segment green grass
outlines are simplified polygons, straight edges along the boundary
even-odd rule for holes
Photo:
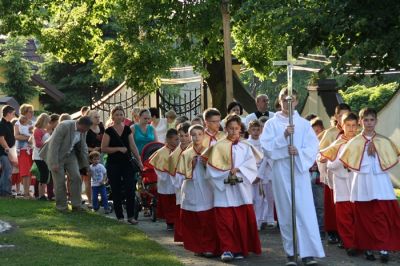
[[[0,265],[22,265],[37,266],[72,265],[182,265],[177,259],[158,244],[148,238],[145,234],[134,227],[93,213],[60,213],[55,210],[54,204],[46,202],[6,199],[0,199],[0,219],[11,223],[14,227],[11,231],[0,234],[0,244],[15,245],[15,248],[0,249]]]

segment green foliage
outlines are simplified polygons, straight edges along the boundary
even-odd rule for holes
[[[396,0],[376,1],[337,0],[323,1],[314,0],[304,1],[291,1],[271,0],[267,1],[249,0],[244,2],[239,11],[234,17],[235,21],[233,33],[236,44],[234,53],[248,65],[254,68],[258,75],[265,77],[273,76],[275,71],[271,64],[271,60],[281,59],[285,55],[286,45],[293,45],[294,55],[301,53],[306,54],[318,47],[324,55],[331,56],[332,63],[326,66],[325,70],[334,74],[343,73],[353,66],[357,66],[356,71],[361,74],[370,69],[375,72],[386,71],[392,68],[399,69],[400,53],[398,40],[400,36],[398,29],[400,25],[399,16],[400,2]]]
[[[0,65],[4,70],[3,75],[6,81],[4,84],[0,83],[0,90],[8,96],[14,97],[20,104],[28,102],[36,95],[39,93],[39,89],[31,84],[31,77],[33,73],[32,69],[33,63],[23,58],[25,47],[27,40],[23,38],[18,38],[10,37],[6,39],[5,43],[0,45],[0,50],[3,55],[0,58]]]
[[[55,85],[59,90],[65,94],[65,98],[62,102],[58,103],[47,97],[42,97],[46,110],[59,113],[64,112],[73,113],[80,109],[81,107],[90,105],[90,97],[98,99],[116,87],[121,82],[111,79],[105,82],[100,82],[101,76],[95,73],[93,64],[92,62],[71,64],[58,62],[55,58],[50,57],[46,59],[41,70],[41,73],[45,79]]]
[[[247,89],[255,96],[258,94],[268,94],[270,101],[270,109],[275,111],[275,102],[281,89],[287,85],[287,76],[286,72],[281,73],[277,74],[276,79],[272,80],[271,79],[263,80],[258,79],[252,71],[247,71],[240,76]],[[298,102],[297,110],[302,110],[303,107],[308,94],[307,87],[310,81],[312,74],[307,72],[301,71],[295,71],[293,74],[293,87],[298,93]]]
[[[363,85],[357,85],[350,87],[345,90],[341,90],[339,91],[345,102],[349,104],[354,111],[357,112],[365,107],[370,107],[375,109],[379,111],[391,98],[395,92],[399,89],[399,85],[396,81],[392,83],[384,84],[376,86],[370,87]]]
[[[222,31],[220,0],[151,1],[125,0],[62,0],[10,1],[2,0],[0,4],[0,33],[33,34],[40,40],[42,51],[54,54],[59,61],[71,63],[93,61],[104,80],[110,78],[126,80],[129,85],[137,90],[154,90],[160,86],[160,77],[168,77],[170,68],[178,62],[195,66],[195,70],[207,78],[206,66],[223,58]],[[314,0],[303,1],[279,0],[262,1],[258,0],[231,0],[230,14],[232,19],[233,53],[247,67],[251,68],[259,78],[274,81],[283,68],[272,67],[272,61],[286,58],[286,45],[293,45],[294,56],[317,51],[331,57],[331,63],[325,66],[326,75],[330,77],[345,72],[353,66],[359,74],[371,69],[378,73],[392,69],[399,69],[400,55],[400,42],[399,20],[400,0],[377,1],[335,0],[322,1]],[[348,80],[342,79],[341,83],[349,84]]]

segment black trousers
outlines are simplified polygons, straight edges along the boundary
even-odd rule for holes
[[[133,218],[134,214],[134,205],[136,185],[136,174],[128,161],[115,164],[106,164],[107,174],[108,178],[111,186],[112,198],[114,205],[115,214],[118,219],[123,219],[124,217],[122,204],[122,200],[126,198],[126,208],[128,219]]]
[[[40,177],[38,181],[42,184],[48,184],[50,180],[49,177],[49,170],[45,161],[41,160],[34,160],[35,164],[36,164],[40,174]]]

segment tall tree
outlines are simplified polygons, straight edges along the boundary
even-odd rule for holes
[[[149,1],[137,0],[44,0],[24,1],[6,1],[10,7],[0,25],[0,29],[25,33],[31,32],[37,36],[41,42],[43,51],[53,53],[61,60],[72,63],[93,60],[103,78],[117,77],[126,79],[128,84],[137,90],[153,90],[159,86],[159,78],[168,75],[170,67],[180,63],[192,64],[206,79],[212,92],[214,104],[219,107],[224,107],[224,84],[222,32],[222,23],[220,9],[221,0],[153,0]],[[233,29],[234,55],[247,66],[254,69],[256,74],[262,78],[276,76],[277,70],[272,67],[272,61],[284,57],[287,44],[293,45],[295,57],[300,53],[306,54],[318,48],[323,53],[331,57],[331,64],[326,67],[326,71],[336,74],[346,72],[351,66],[360,73],[370,70],[377,72],[399,68],[400,55],[399,42],[399,20],[400,4],[399,0],[386,0],[382,1],[334,0],[321,1],[273,0],[264,1],[254,0],[231,0],[231,14]],[[110,39],[104,37],[104,26],[111,23],[112,35]],[[17,10],[21,15],[14,23],[11,18],[16,18]]]
[[[0,90],[7,95],[15,98],[18,103],[25,103],[32,99],[34,96],[39,94],[39,89],[31,83],[31,77],[33,73],[32,67],[34,63],[29,61],[24,58],[24,54],[27,41],[25,38],[8,37],[4,43],[0,45],[0,66],[3,69],[2,74],[5,79],[5,83],[0,83]]]

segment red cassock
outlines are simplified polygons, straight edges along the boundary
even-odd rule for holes
[[[183,240],[184,244],[184,248],[195,253],[201,253],[210,252],[218,256],[220,252],[218,246],[216,237],[215,222],[214,210],[212,209],[204,211],[200,211],[196,212],[181,209],[181,224]]]
[[[337,202],[335,207],[336,213],[336,219],[338,232],[340,237],[343,242],[343,244],[346,249],[351,248],[356,248],[354,241],[354,232],[355,228],[354,217],[354,203],[347,201]]]
[[[399,203],[395,200],[374,200],[365,202],[357,201],[355,203],[355,244],[358,249],[369,250],[377,250],[400,251],[400,212]]]
[[[333,190],[328,187],[330,186],[326,185],[324,187],[324,228],[326,232],[335,231],[337,231],[336,216],[335,206],[333,194]]]
[[[176,205],[176,195],[174,194],[159,194],[158,192],[157,201],[157,218],[161,219],[165,219],[167,224],[175,224],[177,217],[178,212],[179,214],[179,206]]]
[[[245,257],[251,252],[257,254],[261,254],[261,246],[257,229],[256,219],[253,206],[250,204],[234,207],[215,207],[214,211],[216,226],[216,231],[221,251],[230,251],[234,253],[242,253]]]
[[[176,218],[174,226],[174,242],[183,242],[182,229],[182,222],[181,211],[180,205],[175,205],[177,206],[176,211],[177,211],[176,216]]]

